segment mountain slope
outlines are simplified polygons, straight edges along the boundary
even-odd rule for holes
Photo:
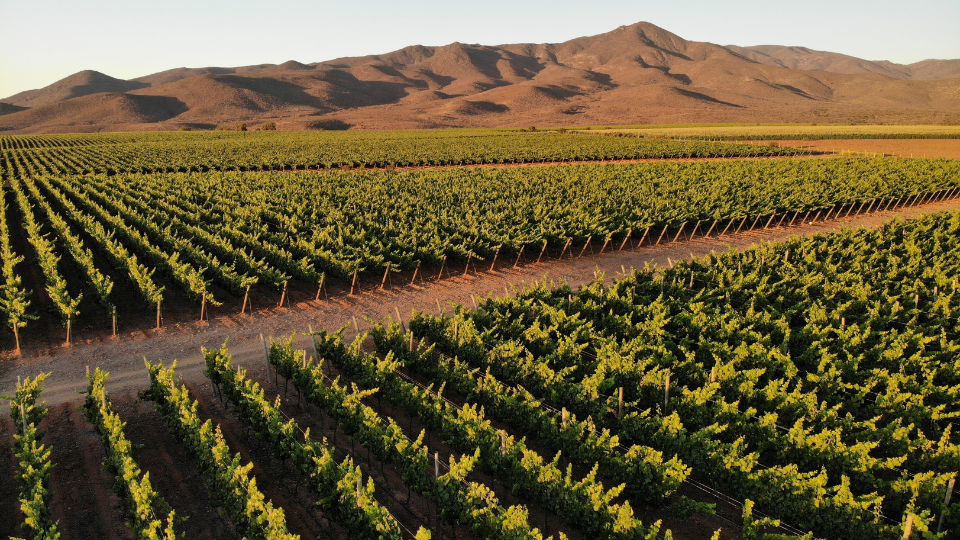
[[[41,89],[24,91],[3,100],[6,103],[19,106],[32,107],[65,101],[74,98],[102,92],[125,92],[149,86],[145,83],[117,79],[96,71],[86,70],[72,75]]]
[[[455,43],[439,47],[417,45],[384,54],[344,58],[310,64],[293,61],[229,68],[179,68],[124,82],[95,72],[83,72],[43,89],[18,94],[9,104],[36,108],[0,115],[0,131],[101,130],[109,118],[111,129],[176,129],[179,125],[206,126],[273,121],[283,129],[335,127],[384,128],[471,126],[508,126],[711,121],[960,122],[960,94],[957,80],[916,80],[919,76],[938,78],[960,73],[960,61],[927,61],[909,66],[864,60],[797,47],[729,47],[687,40],[652,24],[642,22],[601,34],[554,44],[516,44],[490,46]],[[100,101],[75,96],[101,88],[115,88]],[[49,106],[55,102],[65,106],[61,113]]]

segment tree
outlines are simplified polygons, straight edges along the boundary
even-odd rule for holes
[[[236,131],[248,131],[246,123],[238,123],[236,127]]]
[[[275,123],[271,121],[264,124],[260,127],[261,130],[268,131],[276,131],[277,129]]]

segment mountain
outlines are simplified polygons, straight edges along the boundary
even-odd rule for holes
[[[96,71],[86,70],[72,75],[41,89],[24,91],[3,100],[7,104],[26,107],[34,107],[63,101],[92,94],[107,92],[125,92],[150,86],[145,83],[117,79]]]
[[[252,127],[271,120],[281,129],[404,128],[471,126],[570,125],[724,121],[758,122],[765,121],[937,123],[960,123],[960,60],[929,60],[907,66],[886,62],[872,62],[843,55],[795,47],[764,46],[740,47],[690,41],[649,23],[642,22],[605,33],[556,44],[512,44],[496,46],[456,43],[443,46],[415,45],[385,54],[343,58],[307,64],[296,61],[238,67],[179,68],[125,81],[94,72],[82,72],[42,89],[19,93],[0,104],[0,129],[12,133],[71,131],[173,129],[186,125],[202,129],[246,121]]]
[[[804,47],[793,47],[770,45],[743,47],[728,44],[727,48],[761,64],[784,67],[790,69],[812,71],[824,71],[847,74],[877,73],[887,75],[896,79],[933,80],[960,78],[960,60],[927,60],[907,65],[884,61],[870,61],[842,54],[809,49]]]

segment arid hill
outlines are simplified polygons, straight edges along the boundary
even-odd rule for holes
[[[602,34],[555,44],[519,44],[492,46],[457,43],[436,47],[415,45],[385,54],[345,58],[310,64],[293,61],[233,68],[179,68],[125,81],[87,70],[45,88],[16,94],[0,105],[0,129],[9,133],[200,128],[247,122],[251,128],[271,120],[281,129],[388,128],[618,124],[655,122],[766,121],[960,123],[960,60],[928,60],[907,66],[794,47],[762,46],[745,48],[690,41],[643,21]],[[11,106],[31,108],[11,111]]]
[[[924,80],[956,79],[960,77],[960,60],[925,60],[907,65],[884,61],[870,61],[842,54],[809,49],[804,47],[794,47],[770,45],[743,47],[728,44],[727,48],[750,59],[762,64],[809,71],[824,71],[847,74],[878,73],[890,76],[897,79]]]

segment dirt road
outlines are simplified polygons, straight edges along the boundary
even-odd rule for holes
[[[876,227],[897,216],[909,218],[941,210],[960,210],[960,199],[789,228],[757,230],[735,236],[704,239],[595,255],[586,254],[581,258],[554,260],[513,268],[508,264],[494,271],[387,289],[366,291],[356,296],[336,295],[319,302],[302,302],[287,308],[261,310],[253,314],[221,317],[210,322],[185,323],[118,339],[110,338],[53,350],[53,354],[23,357],[5,361],[0,368],[0,395],[12,395],[18,377],[51,371],[43,397],[49,406],[81,401],[82,396],[76,392],[85,388],[85,366],[99,366],[111,373],[107,387],[112,394],[145,388],[149,383],[143,360],[170,362],[179,358],[178,373],[187,380],[203,379],[201,347],[217,347],[228,339],[236,363],[246,366],[257,376],[264,376],[265,362],[259,336],[278,337],[307,332],[308,328],[333,330],[349,325],[348,337],[355,333],[353,320],[357,321],[361,331],[371,327],[366,319],[377,320],[395,315],[398,309],[405,319],[413,309],[437,312],[438,304],[449,309],[451,302],[472,306],[471,296],[502,295],[512,287],[521,287],[541,279],[564,280],[574,286],[592,281],[597,270],[612,278],[624,269],[641,268],[647,263],[663,266],[674,261],[734,247],[741,248],[763,241],[773,241],[796,235],[807,235],[850,227]],[[300,336],[296,344],[306,347],[308,340]]]

